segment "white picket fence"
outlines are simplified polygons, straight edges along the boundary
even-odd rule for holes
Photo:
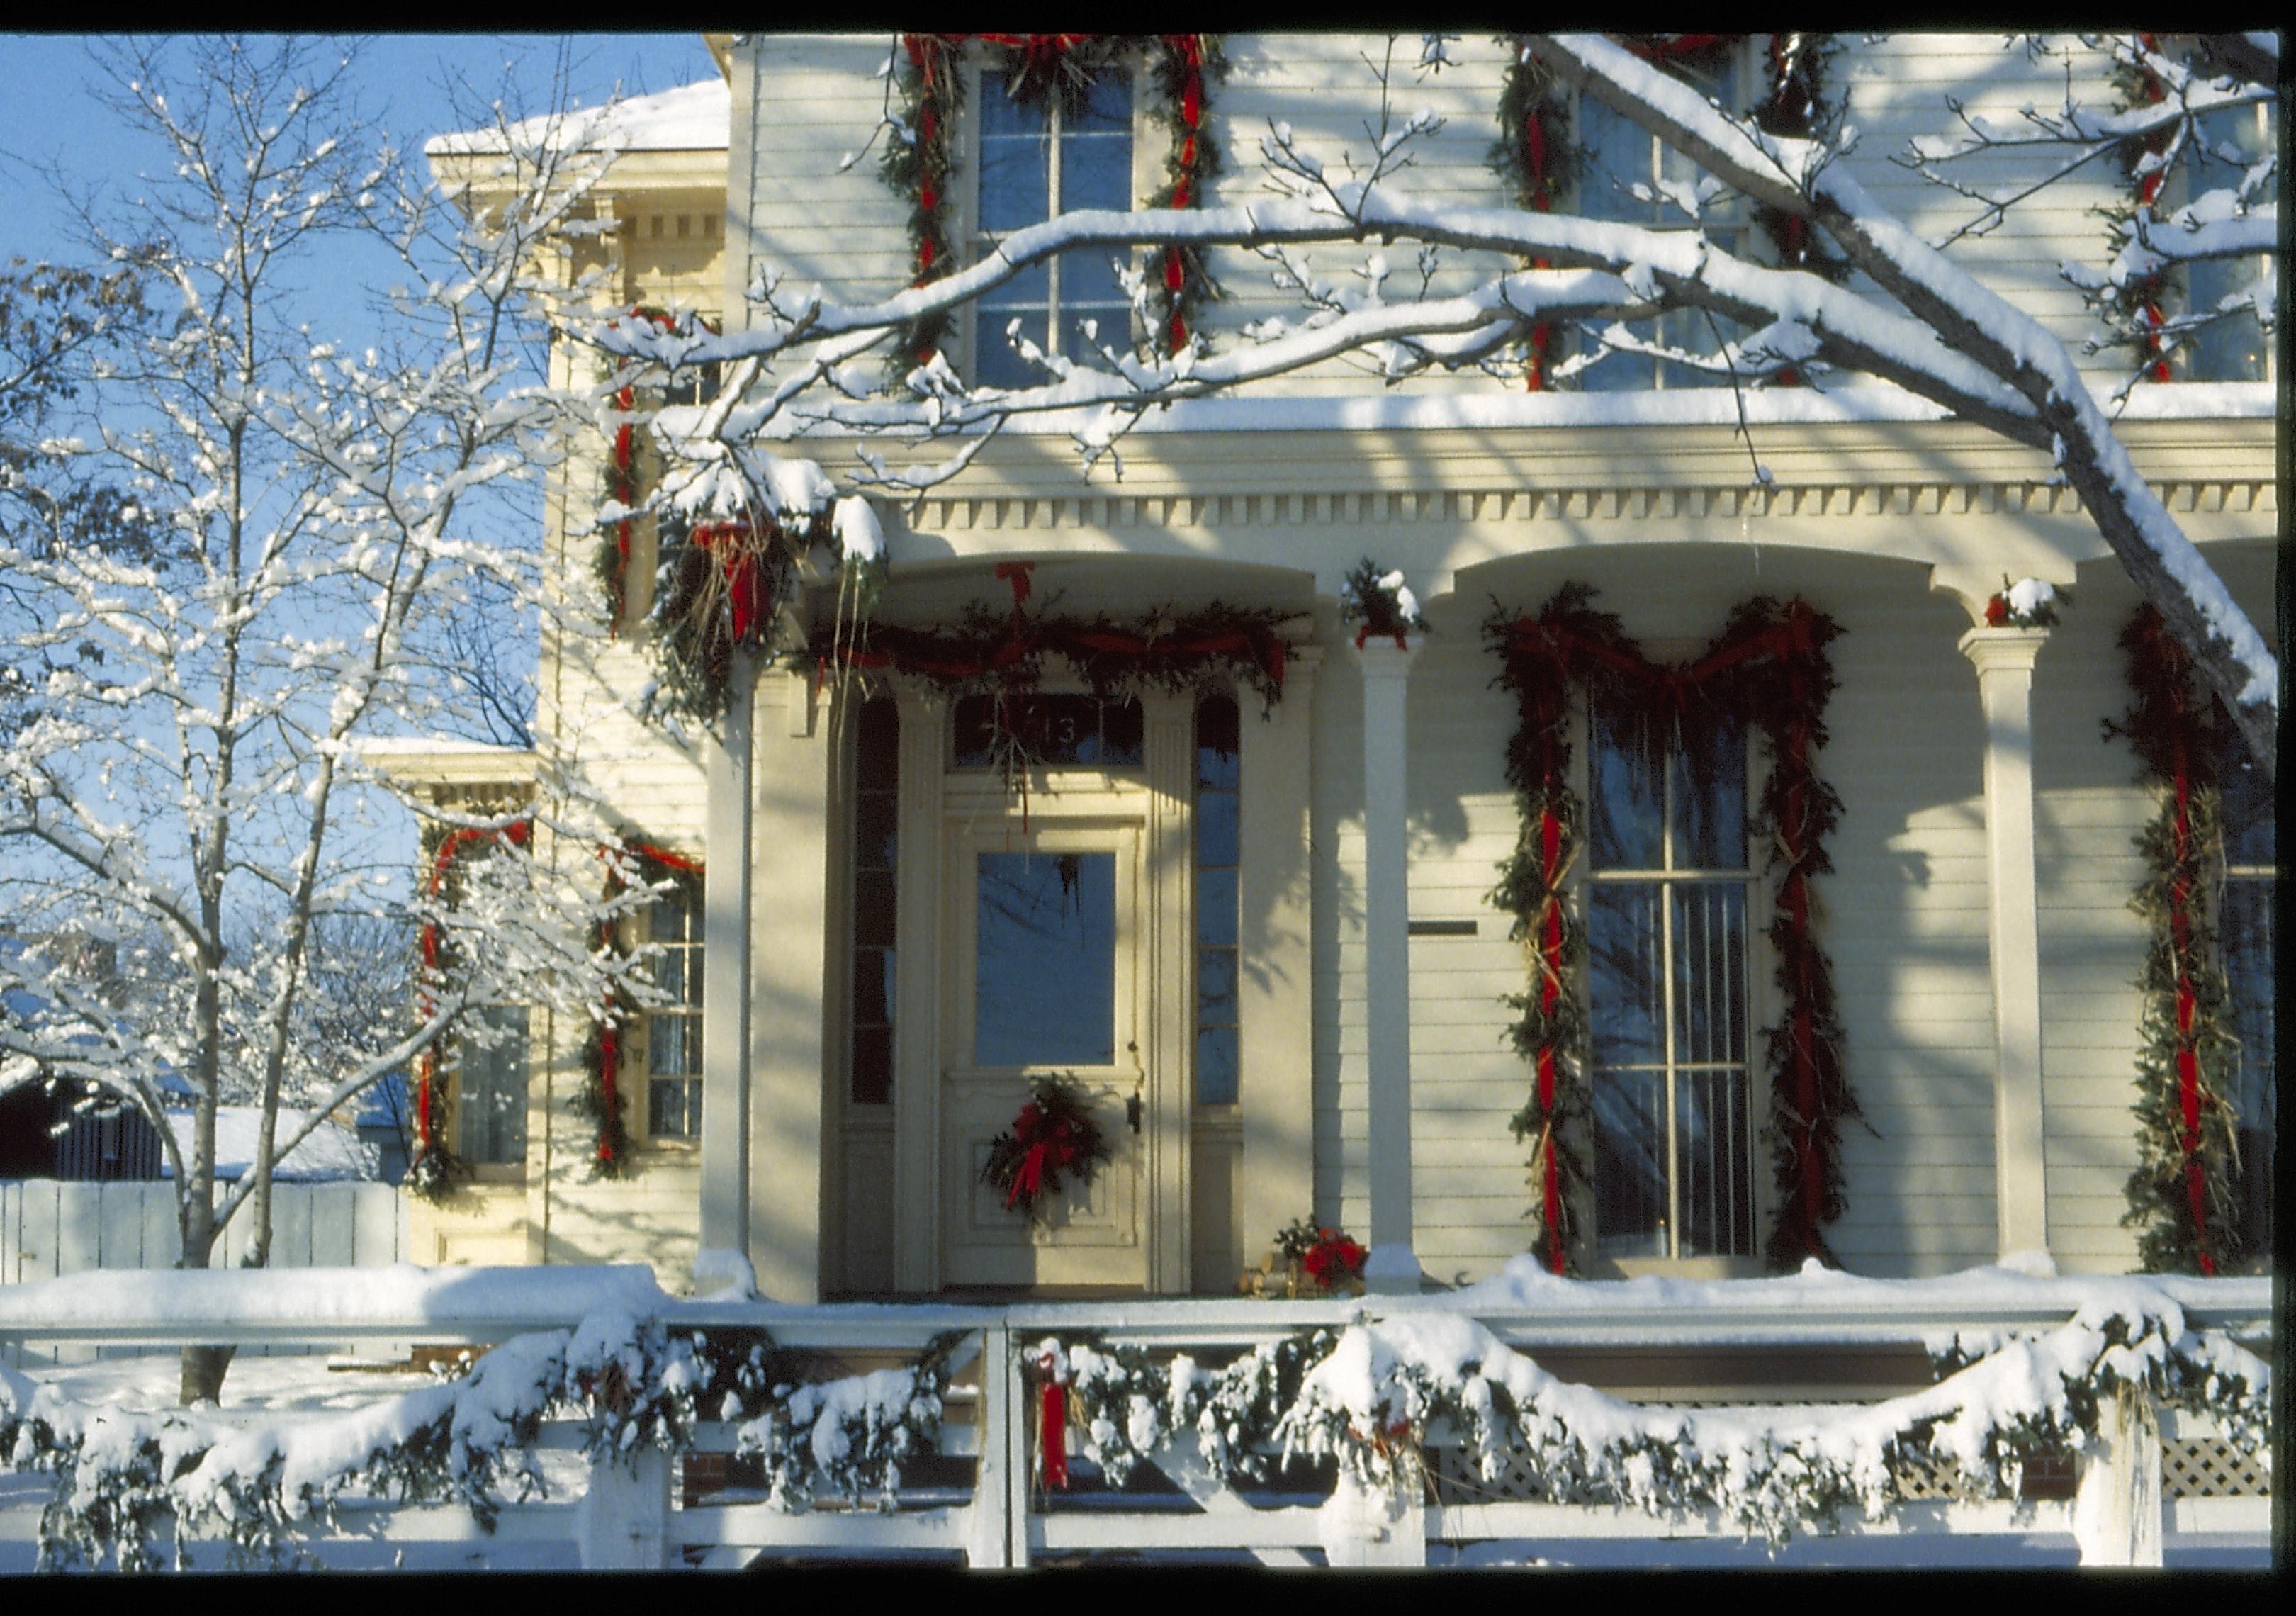
[[[543,1562],[605,1568],[735,1568],[765,1560],[919,1558],[994,1568],[1097,1557],[1221,1557],[1292,1564],[1423,1565],[1472,1559],[1480,1546],[1543,1546],[1560,1559],[1587,1549],[1660,1563],[1685,1547],[1737,1546],[1739,1531],[1713,1513],[1656,1517],[1630,1509],[1554,1505],[1428,1484],[1414,1496],[1382,1500],[1324,1481],[1241,1494],[1188,1454],[1165,1449],[1154,1461],[1168,1486],[1047,1493],[1037,1474],[1033,1397],[1023,1369],[1027,1348],[1049,1334],[1095,1336],[1208,1360],[1313,1326],[1380,1316],[1377,1299],[1361,1302],[1168,1301],[979,1307],[667,1303],[655,1315],[670,1330],[766,1331],[775,1343],[854,1363],[913,1359],[943,1332],[964,1333],[938,1460],[903,1481],[898,1508],[886,1512],[823,1503],[792,1514],[737,1490],[687,1497],[676,1459],[648,1450],[635,1464],[577,1460],[581,1431],[570,1422],[546,1426],[544,1444],[587,1483],[555,1497],[506,1504],[492,1534],[460,1508],[344,1500],[340,1530],[311,1540],[320,1560],[388,1565],[392,1553],[430,1545],[428,1564]],[[1875,1521],[1851,1515],[1838,1537],[1799,1539],[1803,1551],[1877,1538],[1860,1563],[1948,1563],[1973,1539],[2087,1564],[2172,1564],[2199,1550],[2266,1554],[2272,1515],[2267,1480],[2207,1428],[2164,1412],[2158,1424],[2125,1415],[2078,1471],[2076,1496],[2013,1503],[1912,1498]],[[2047,1331],[2063,1324],[2070,1309],[1826,1311],[1759,1304],[1687,1317],[1645,1308],[1569,1316],[1475,1315],[1519,1349],[1740,1352],[1894,1349],[1946,1332]],[[491,1317],[486,1271],[468,1271],[477,1313],[329,1319],[331,1341],[489,1341],[578,1321],[537,1308]],[[2254,1336],[2269,1331],[2268,1282],[2179,1282],[2179,1300],[2194,1325]],[[32,1346],[72,1341],[116,1348],[187,1340],[184,1326],[129,1321],[69,1327],[24,1320],[0,1317],[0,1340]],[[187,1338],[275,1349],[311,1339],[312,1325],[236,1308]],[[19,1484],[0,1500],[0,1544],[24,1545],[37,1530],[37,1512]],[[704,1426],[698,1451],[731,1451],[732,1426]],[[1428,1474],[1457,1473],[1430,1451]]]
[[[98,1269],[173,1268],[181,1254],[174,1181],[87,1181],[0,1180],[0,1285],[25,1283]],[[273,1237],[267,1267],[280,1268],[383,1267],[406,1260],[410,1246],[406,1202],[394,1186],[378,1182],[344,1181],[275,1183]],[[224,1269],[240,1266],[251,1241],[252,1223],[243,1213],[226,1225],[209,1266]],[[20,1368],[29,1364],[84,1360],[94,1353],[69,1345],[47,1351],[11,1341],[0,1345],[0,1360]]]

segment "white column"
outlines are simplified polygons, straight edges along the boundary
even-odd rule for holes
[[[749,1009],[750,816],[754,767],[751,735],[758,683],[753,658],[737,658],[723,738],[712,734],[703,741],[705,785],[703,1047],[700,1232],[696,1288],[709,1289],[730,1276],[723,1252],[748,1257],[749,1131],[740,1124],[750,1112]]]
[[[1368,1036],[1370,1251],[1365,1268],[1366,1288],[1378,1292],[1417,1292],[1420,1271],[1413,1243],[1406,800],[1406,693],[1409,669],[1419,645],[1416,638],[1369,640],[1355,649],[1363,677],[1363,756],[1365,834],[1364,900]]]
[[[750,1080],[748,1243],[759,1291],[775,1300],[810,1303],[820,1296],[824,1127],[831,749],[805,673],[791,671],[770,680],[782,688],[780,702],[761,690],[751,735],[756,779],[750,802],[751,893],[765,899],[750,906],[750,953],[746,982]]]
[[[1985,726],[1984,782],[1989,904],[1989,960],[1997,1037],[1996,1150],[1998,1249],[2001,1254],[2046,1251],[2047,1240],[2042,1082],[2042,1041],[2031,734],[2031,673],[2047,629],[1977,627],[1963,636],[1958,646],[1977,669]]]

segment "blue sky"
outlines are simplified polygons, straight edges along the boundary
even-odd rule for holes
[[[545,107],[562,48],[575,99],[594,105],[619,87],[624,94],[646,94],[712,76],[716,70],[699,33],[611,35],[386,35],[357,40],[354,84],[359,104],[408,152],[456,122],[447,86],[458,77],[488,101],[501,95],[532,111]],[[54,162],[75,185],[131,189],[140,175],[158,168],[159,152],[125,130],[97,98],[104,82],[86,36],[0,34],[0,262],[12,256],[53,259],[76,257],[70,218],[38,166]],[[321,265],[313,283],[357,293],[363,277],[354,258],[340,276]],[[314,306],[314,324],[324,320],[325,309]]]

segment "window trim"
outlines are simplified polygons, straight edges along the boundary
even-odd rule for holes
[[[1749,1277],[1766,1274],[1761,1250],[1763,1230],[1774,1221],[1775,1185],[1764,1166],[1772,1136],[1765,1087],[1768,1076],[1765,1038],[1780,1016],[1773,953],[1765,920],[1775,909],[1774,882],[1756,853],[1753,833],[1763,786],[1773,766],[1767,734],[1757,724],[1745,726],[1745,809],[1748,842],[1743,884],[1746,919],[1745,966],[1746,1061],[1749,1124],[1745,1170],[1753,1249],[1742,1255],[1679,1255],[1673,1128],[1675,1102],[1670,1080],[1668,1095],[1668,1255],[1623,1254],[1603,1251],[1594,1206],[1578,1245],[1592,1273],[1628,1277],[1648,1274],[1698,1278]],[[1572,693],[1573,753],[1570,763],[1571,792],[1592,816],[1595,743],[1593,708],[1588,693],[1580,688]],[[1578,869],[1570,876],[1569,896],[1582,938],[1592,943],[1591,892],[1604,877],[1595,871],[1591,818]],[[1644,643],[1644,652],[1654,664],[1675,665],[1699,653],[1699,643],[1662,639]],[[1589,1038],[1583,1050],[1589,1114],[1595,1087],[1603,1077]],[[1594,981],[1592,969],[1579,972],[1580,1011],[1592,1029]],[[1671,1048],[1671,971],[1667,971],[1667,1045]],[[1594,1138],[1589,1136],[1587,1184],[1594,1185]],[[1606,877],[1620,883],[1650,878],[1636,873]],[[1715,873],[1715,880],[1733,878],[1730,873]]]
[[[1002,70],[1004,65],[976,50],[968,53],[963,67],[965,93],[959,151],[966,169],[964,183],[955,185],[949,207],[952,240],[957,243],[959,263],[965,267],[978,263],[984,242],[980,226],[980,191],[984,164],[981,136],[986,123],[980,115],[984,74]],[[1155,164],[1148,160],[1148,148],[1158,134],[1146,114],[1146,93],[1151,82],[1145,54],[1128,53],[1122,67],[1131,77],[1131,209],[1136,212],[1154,188]],[[971,382],[979,375],[981,349],[980,299],[966,299],[951,332],[959,348],[958,371]],[[1054,353],[1062,353],[1057,291],[1048,294],[1053,316],[1047,330],[1055,339]],[[1054,122],[1054,161],[1057,166],[1059,108],[1055,100],[1050,111]],[[1048,285],[1057,288],[1056,265]],[[1139,334],[1130,332],[1128,347]]]
[[[680,882],[678,894],[691,894],[694,906],[690,940],[668,946],[688,950],[692,1002],[671,1011],[641,1010],[631,1018],[628,1044],[632,1054],[627,1065],[638,1075],[639,1104],[627,1106],[637,1115],[624,1120],[633,1144],[643,1149],[675,1154],[698,1153],[701,1139],[699,1127],[693,1135],[655,1134],[652,1126],[654,1085],[657,1081],[703,1083],[703,1072],[658,1078],[652,1065],[652,1027],[658,1017],[672,1016],[694,1022],[697,1054],[700,1049],[706,1011],[706,886],[698,882],[691,889]],[[637,946],[652,947],[652,908],[665,895],[657,891],[640,916],[634,916],[624,924],[644,929]]]

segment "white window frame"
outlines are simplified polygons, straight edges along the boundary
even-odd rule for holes
[[[989,61],[976,55],[965,64],[965,160],[970,165],[969,182],[958,188],[954,209],[962,263],[976,265],[995,244],[980,227],[980,187],[985,170],[982,141],[985,120],[980,114],[986,74],[1005,70],[1002,60]],[[1118,66],[1131,76],[1131,208],[1136,211],[1153,187],[1153,166],[1145,160],[1151,130],[1144,115],[1144,96],[1151,82],[1144,61],[1136,57]],[[978,378],[984,341],[1004,342],[1003,330],[986,330],[979,299],[967,300],[959,322],[964,373],[970,378]],[[1076,358],[1070,346],[1080,340],[1062,317],[1057,258],[1047,265],[1049,352]],[[1049,98],[1046,110],[1053,135],[1048,199],[1054,217],[1059,214],[1062,110],[1057,94]],[[1128,320],[1121,346],[1129,349],[1140,334]]]
[[[698,1124],[693,1133],[656,1134],[653,1125],[655,1087],[658,1083],[691,1083],[697,1110],[701,1102],[702,1029],[705,1012],[704,996],[706,890],[678,884],[670,893],[655,892],[640,917],[631,923],[643,929],[646,946],[685,953],[688,997],[674,1009],[647,1009],[634,1018],[634,1040],[645,1101],[632,1136],[652,1147],[689,1151],[698,1149],[701,1134]],[[652,1062],[655,1025],[668,1018],[691,1021],[696,1069],[686,1074],[656,1074]],[[693,906],[687,940],[662,943],[653,936],[654,905],[670,898],[683,899],[691,891]]]
[[[1576,701],[1575,789],[1587,811],[1578,898],[1578,917],[1591,951],[1593,889],[1600,884],[1658,885],[1661,891],[1660,1025],[1665,1104],[1666,1252],[1606,1251],[1595,1209],[1587,1253],[1599,1269],[1625,1273],[1663,1272],[1717,1276],[1759,1274],[1762,1241],[1770,1212],[1767,1175],[1761,1170],[1769,1133],[1765,1093],[1764,1030],[1777,1019],[1766,923],[1773,897],[1754,854],[1754,832],[1767,760],[1757,755],[1766,750],[1757,727],[1748,725],[1744,734],[1746,863],[1740,872],[1672,867],[1673,793],[1670,766],[1662,772],[1661,869],[1595,869],[1592,823],[1596,736],[1592,707],[1583,696]],[[1665,890],[1673,884],[1740,884],[1744,896],[1744,982],[1747,1147],[1742,1166],[1750,1220],[1750,1250],[1742,1253],[1705,1252],[1685,1256],[1681,1252],[1680,1179],[1677,1169],[1677,1083],[1687,1070],[1713,1070],[1713,1063],[1682,1063],[1676,1059],[1672,907]],[[1604,1076],[1590,1043],[1586,1050],[1589,1102]],[[1696,652],[1686,644],[1644,648],[1660,662]],[[1592,1027],[1594,980],[1591,961],[1583,980],[1581,1008]],[[1587,1158],[1592,1173],[1599,1153],[1591,1136]]]

